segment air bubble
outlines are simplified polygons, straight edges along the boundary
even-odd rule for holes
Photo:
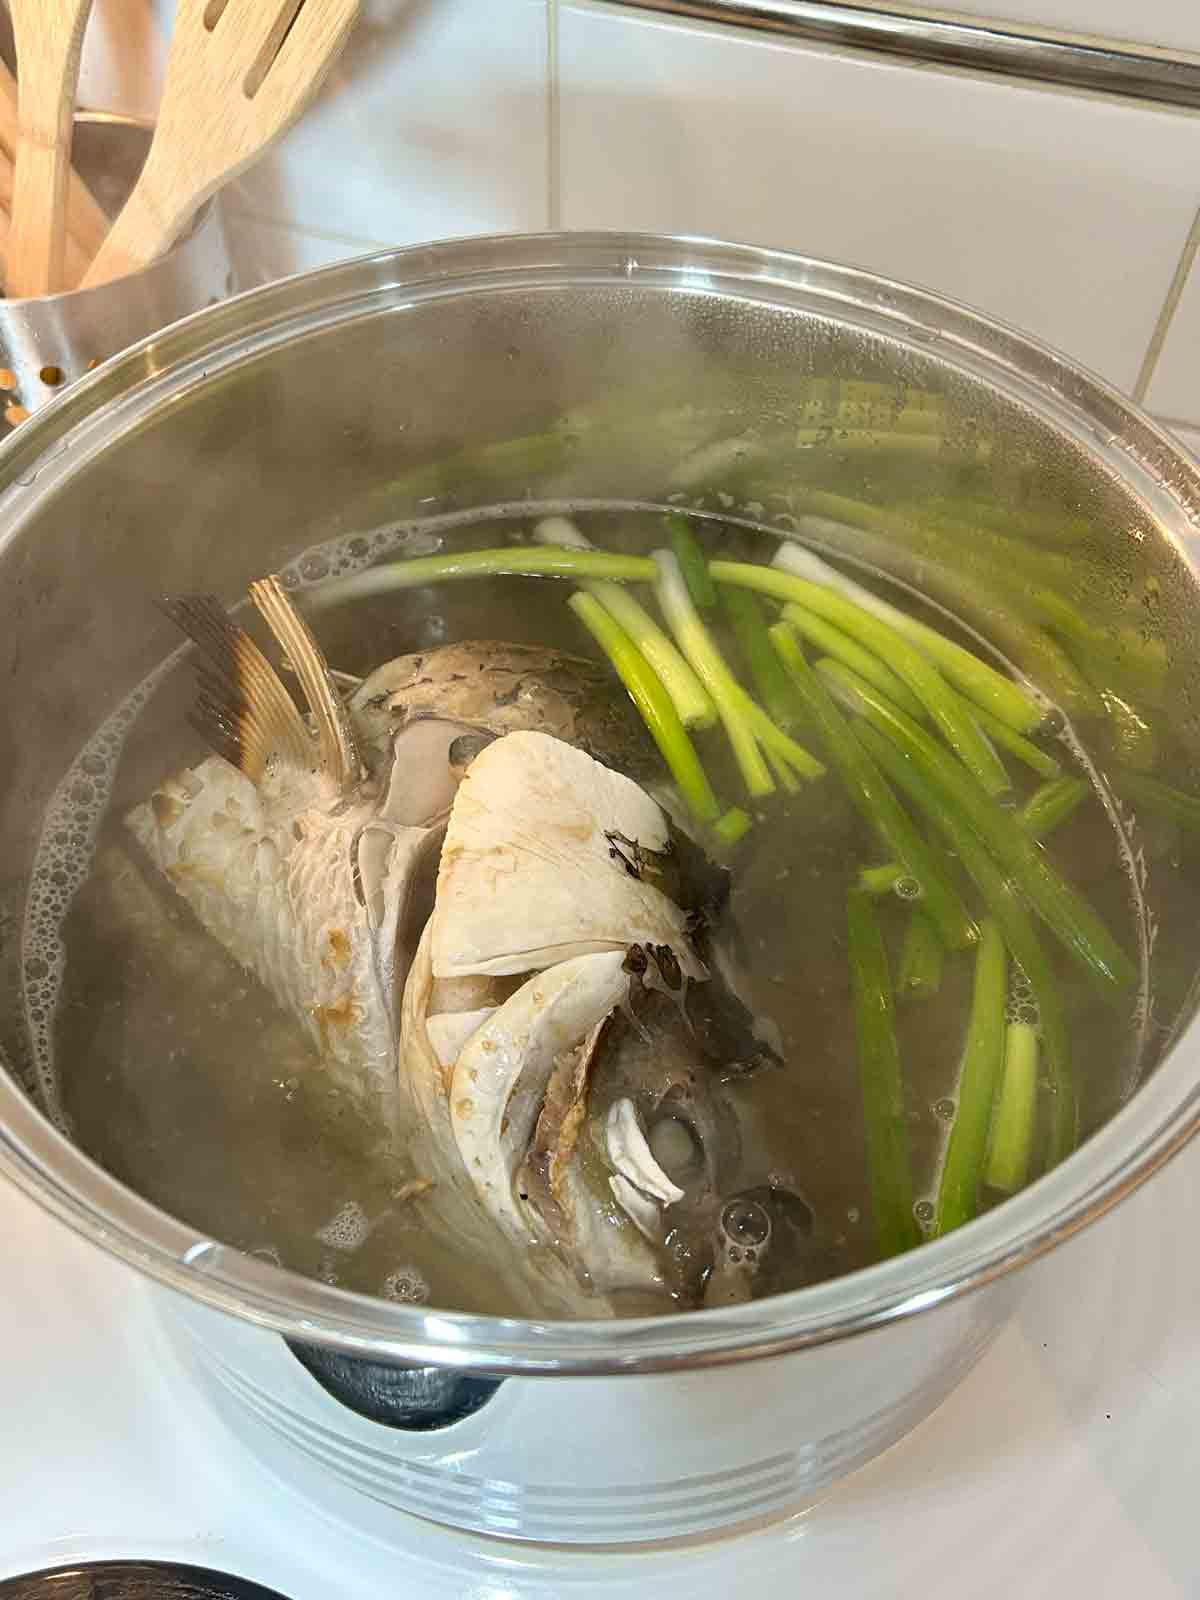
[[[155,668],[86,743],[50,799],[33,861],[22,938],[23,1000],[31,1055],[44,1105],[56,1122],[63,1125],[53,1051],[53,1022],[65,968],[62,923],[90,869],[96,839],[109,800],[125,736],[161,680],[182,656],[183,646]]]
[[[956,1110],[956,1103],[951,1097],[944,1097],[935,1102],[932,1108],[935,1116],[940,1120],[948,1122],[953,1121]]]
[[[415,1266],[407,1265],[395,1270],[385,1278],[381,1292],[384,1298],[394,1302],[417,1304],[424,1304],[429,1301],[431,1292],[427,1281]]]
[[[923,890],[919,880],[910,876],[905,876],[898,879],[893,887],[893,891],[901,900],[912,901],[922,897]]]
[[[316,1232],[314,1236],[319,1243],[342,1253],[352,1253],[360,1248],[370,1234],[371,1224],[361,1206],[356,1201],[350,1201],[343,1205],[333,1218]]]
[[[925,1199],[915,1203],[913,1209],[915,1218],[922,1227],[932,1224],[935,1214],[935,1210],[931,1201]]]

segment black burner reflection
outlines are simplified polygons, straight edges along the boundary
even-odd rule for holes
[[[123,1561],[108,1561],[75,1564],[0,1581],[0,1600],[287,1600],[277,1592],[238,1578],[204,1569],[171,1563]]]

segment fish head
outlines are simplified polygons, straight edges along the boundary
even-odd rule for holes
[[[670,953],[634,946],[625,957],[631,980],[628,998],[610,1016],[592,1057],[584,1148],[590,1154],[587,1202],[602,1207],[609,1195],[645,1237],[674,1300],[680,1304],[720,1304],[748,1298],[782,1271],[806,1244],[813,1220],[806,1202],[777,1178],[752,1076],[783,1065],[767,1033],[726,984],[716,964],[705,983],[680,984]]]
[[[524,1248],[544,1277],[548,1258],[569,1269],[578,1314],[596,1314],[596,1300],[624,1309],[645,1305],[646,1297],[693,1304],[701,1296],[724,1247],[723,1216],[745,1188],[770,1186],[766,1142],[745,1083],[751,1071],[779,1061],[768,1029],[756,1022],[724,977],[727,963],[709,920],[720,899],[711,874],[681,873],[666,817],[640,786],[576,748],[543,734],[523,732],[500,737],[473,760],[454,802],[441,855],[435,905],[406,995],[400,1066],[443,1166],[473,1187],[479,1207],[519,1256]],[[700,884],[701,908],[680,906],[661,885],[682,895],[685,877]],[[739,1250],[740,1282],[759,1255],[753,1246]]]

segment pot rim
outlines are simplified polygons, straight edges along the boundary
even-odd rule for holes
[[[1120,1112],[1058,1168],[961,1230],[911,1253],[816,1285],[740,1306],[635,1319],[567,1322],[499,1318],[395,1304],[319,1283],[213,1241],[126,1189],[63,1136],[6,1073],[0,1072],[0,1171],[82,1236],[166,1286],[281,1335],[377,1359],[442,1365],[493,1376],[647,1373],[771,1356],[864,1333],[955,1299],[1038,1257],[1109,1210],[1174,1154],[1200,1126],[1200,1042],[1187,1030]],[[113,358],[65,391],[0,445],[0,548],[16,537],[37,501],[162,401],[299,334],[392,307],[498,287],[628,283],[649,289],[767,299],[854,321],[967,369],[1065,431],[1092,454],[1098,468],[1131,484],[1183,558],[1195,569],[1189,546],[1200,523],[1200,471],[1164,430],[1107,384],[1051,349],[953,301],[858,269],[783,252],[699,238],[613,232],[487,236],[378,252],[283,280],[197,312]]]

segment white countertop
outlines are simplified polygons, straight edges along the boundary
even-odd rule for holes
[[[582,1596],[814,1595],[944,1600],[1172,1599],[1200,1594],[1200,1206],[1200,1142],[1121,1208],[1030,1272],[1023,1309],[979,1367],[934,1417],[884,1457],[841,1484],[809,1513],[745,1538],[646,1554],[594,1555],[532,1551],[461,1537],[374,1507],[355,1531],[296,1490],[280,1485],[242,1451],[177,1372],[153,1332],[144,1288],[132,1273],[93,1250],[12,1190],[0,1189],[0,1351],[0,1577],[88,1555],[159,1557],[219,1568],[277,1588],[292,1600],[369,1600],[387,1595],[485,1600]]]

